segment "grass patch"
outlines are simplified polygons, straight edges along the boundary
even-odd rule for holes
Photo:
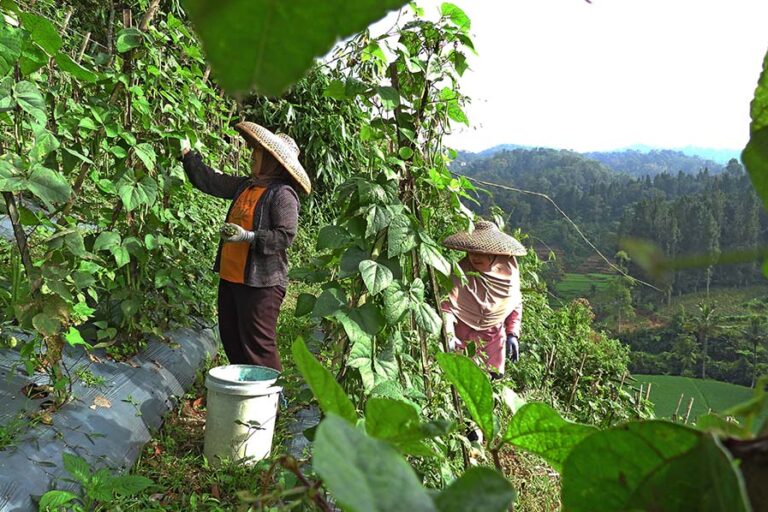
[[[566,273],[563,279],[558,282],[555,286],[557,294],[564,299],[569,300],[582,297],[590,297],[605,290],[617,276],[611,274],[597,273],[582,274],[576,273]]]
[[[694,422],[697,417],[710,411],[721,412],[752,397],[753,389],[746,387],[708,379],[699,379],[679,376],[657,375],[633,375],[639,384],[646,385],[651,384],[650,399],[653,403],[656,416],[662,418],[669,419],[674,415],[682,394],[683,398],[678,413],[679,418],[685,416],[689,402],[693,397],[693,403],[688,422]],[[768,413],[763,413],[762,418],[768,418]]]

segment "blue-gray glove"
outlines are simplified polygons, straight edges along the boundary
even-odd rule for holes
[[[519,357],[519,346],[518,337],[513,334],[508,334],[506,341],[506,346],[507,358],[511,360],[514,363],[518,361]]]

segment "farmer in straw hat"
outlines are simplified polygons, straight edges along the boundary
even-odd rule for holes
[[[518,339],[520,335],[522,312],[522,299],[518,264],[515,257],[527,254],[526,249],[519,241],[500,231],[494,223],[487,221],[478,221],[473,232],[460,232],[446,238],[443,245],[451,249],[467,252],[467,256],[458,263],[469,279],[463,286],[458,279],[454,277],[454,286],[447,300],[441,304],[451,350],[463,350],[470,341],[475,341],[479,358],[492,368],[491,374],[498,378],[504,371],[506,358],[515,363],[519,356]]]
[[[253,150],[251,162],[251,175],[247,177],[223,174],[204,164],[199,153],[190,150],[187,144],[181,151],[184,169],[192,184],[201,191],[216,197],[232,200],[223,226],[214,268],[219,274],[218,301],[219,328],[221,340],[230,363],[259,365],[281,370],[280,356],[275,342],[278,313],[286,292],[288,263],[286,251],[296,235],[299,206],[298,190],[309,194],[311,190],[309,177],[298,160],[299,150],[293,139],[284,134],[275,134],[263,127],[251,122],[241,122],[235,127]]]

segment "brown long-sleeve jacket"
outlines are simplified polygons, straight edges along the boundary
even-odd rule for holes
[[[253,225],[252,230],[255,234],[246,264],[245,275],[245,284],[253,287],[288,286],[288,265],[287,250],[293,241],[297,231],[299,204],[298,195],[290,180],[269,181],[254,211]],[[219,198],[231,199],[230,210],[241,193],[249,186],[255,184],[251,177],[229,175],[216,171],[204,164],[198,152],[188,152],[182,159],[185,172],[193,185],[201,191]],[[220,242],[213,270],[219,272],[222,246]]]

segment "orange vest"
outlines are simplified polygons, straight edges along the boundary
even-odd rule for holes
[[[243,284],[245,280],[245,269],[250,249],[250,244],[246,242],[223,242],[220,264],[220,277],[226,281]],[[227,218],[227,222],[238,225],[249,231],[253,229],[254,209],[266,188],[250,186],[239,195]]]

